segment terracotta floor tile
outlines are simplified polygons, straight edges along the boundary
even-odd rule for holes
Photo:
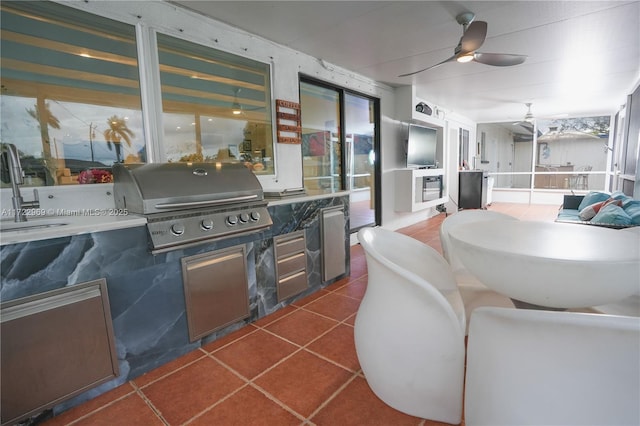
[[[349,282],[350,278],[350,277],[347,276],[333,283],[326,287],[325,286],[325,290],[333,292],[341,288]]]
[[[102,394],[95,398],[73,408],[62,413],[57,416],[50,419],[42,424],[48,426],[64,425],[69,423],[124,396],[135,392],[134,387],[128,382],[117,387],[112,390]]]
[[[161,426],[165,424],[137,393],[134,393],[77,422],[73,425],[84,426],[82,425],[93,426],[111,426],[115,425],[140,426],[152,426],[156,425]]]
[[[350,275],[351,279],[356,279],[361,277],[367,274],[366,257],[359,257],[351,260],[351,271]]]
[[[216,350],[257,330],[257,327],[251,324],[248,325],[233,332],[232,332],[225,336],[202,346],[202,350],[203,349],[208,352],[212,352]]]
[[[331,426],[338,425],[345,426],[378,425],[382,426],[391,425],[396,426],[409,425],[420,426],[422,419],[407,415],[396,410],[383,403],[371,390],[364,379],[357,377],[342,390],[342,391],[315,415],[310,419],[316,426]]]
[[[299,307],[302,307],[330,293],[326,289],[322,289],[314,293],[294,302],[291,305]]]
[[[258,327],[263,327],[282,317],[287,315],[299,309],[297,306],[288,305],[254,322],[253,324]]]
[[[357,313],[358,312],[356,312],[342,322],[345,324],[347,324],[353,326],[355,325],[355,321]]]
[[[132,381],[139,387],[143,387],[165,375],[170,373],[177,369],[182,367],[207,355],[199,349],[197,349],[186,354],[174,360],[136,378]]]
[[[216,402],[223,397],[238,389],[246,383],[210,357],[205,357],[178,371],[153,383],[147,387],[141,390],[169,423],[173,425],[180,424],[191,418]]]
[[[344,286],[334,292],[334,293],[355,298],[361,300],[366,290],[367,284],[367,277],[361,277],[357,279],[352,281],[351,281]]]
[[[307,349],[323,356],[354,372],[358,371],[360,367],[356,353],[354,339],[354,329],[350,326],[341,324],[333,329],[309,345]]]
[[[208,426],[217,425],[224,426],[231,425],[264,426],[273,426],[300,425],[302,421],[257,390],[249,385],[242,389],[189,424],[191,426]]]
[[[347,371],[305,351],[300,351],[254,381],[259,386],[296,412],[306,417],[312,413],[347,381],[353,375]]]
[[[338,294],[332,293],[305,306],[305,309],[321,314],[339,321],[344,320],[357,311],[360,301],[356,299]]]
[[[326,318],[305,310],[300,309],[290,315],[270,324],[265,329],[294,343],[303,346],[338,324],[337,321]]]
[[[261,329],[217,351],[212,353],[212,355],[245,377],[250,380],[271,366],[298,349],[298,347],[266,332]]]
[[[364,251],[363,247],[359,244],[357,244],[350,247],[350,255],[352,260],[357,257],[361,257],[364,256]]]

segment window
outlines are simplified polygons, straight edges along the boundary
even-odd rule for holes
[[[243,162],[257,174],[273,174],[273,140],[269,65],[161,34],[157,34],[162,98],[164,137],[164,154],[168,162],[185,161],[223,161]]]
[[[610,117],[604,116],[556,120],[538,120],[538,143],[536,167],[536,171],[547,171],[551,174],[536,176],[534,184],[536,188],[554,188],[578,190],[605,190],[605,180]]]
[[[259,174],[274,174],[270,69],[268,65],[161,34],[157,34],[158,46],[144,44],[141,49],[158,50],[164,131],[162,141],[146,140],[144,132],[135,27],[51,2],[1,2],[2,37],[0,49],[1,59],[1,142],[16,144],[25,173],[25,185],[32,186],[112,182],[111,167],[115,162],[147,162],[146,143],[150,143],[160,161],[240,161]],[[153,114],[159,105],[145,105]],[[3,174],[2,186],[8,186],[9,178]]]
[[[496,177],[495,188],[528,188],[550,190],[605,190],[606,167],[610,117],[600,116],[552,120],[537,120],[536,124],[513,123],[494,123],[478,125],[478,133],[484,133],[485,158],[481,165]]]
[[[111,182],[110,166],[115,162],[134,162],[145,161],[145,148],[142,121],[135,27],[49,2],[5,2],[1,4],[2,33],[1,46],[1,142],[15,144],[19,152],[25,174],[25,184],[32,186]],[[3,187],[9,182],[3,177]]]

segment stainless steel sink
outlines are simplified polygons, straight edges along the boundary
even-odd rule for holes
[[[35,219],[24,222],[4,221],[0,221],[0,232],[9,232],[24,231],[63,226],[68,225],[68,223],[56,218],[54,219]]]

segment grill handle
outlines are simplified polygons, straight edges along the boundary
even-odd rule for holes
[[[258,195],[253,195],[241,196],[219,200],[197,201],[190,202],[170,203],[166,203],[156,204],[154,208],[161,209],[172,209],[188,207],[203,207],[229,203],[241,201],[246,201],[256,199],[258,198]]]

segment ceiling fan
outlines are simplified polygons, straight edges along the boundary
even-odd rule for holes
[[[525,103],[526,108],[527,106],[527,111],[523,119],[523,120],[517,122],[511,123],[515,126],[519,126],[524,128],[530,132],[532,134],[533,134],[534,128],[534,119],[535,119],[533,114],[531,111],[531,107],[532,103]]]
[[[511,66],[523,63],[527,57],[526,55],[495,53],[482,53],[476,51],[481,47],[485,40],[487,31],[487,23],[483,21],[474,21],[476,15],[471,12],[464,12],[456,15],[456,21],[463,26],[463,34],[454,50],[454,55],[447,59],[439,63],[423,69],[398,76],[403,77],[413,75],[436,67],[445,63],[455,61],[463,63],[472,61],[488,65],[497,66]]]

